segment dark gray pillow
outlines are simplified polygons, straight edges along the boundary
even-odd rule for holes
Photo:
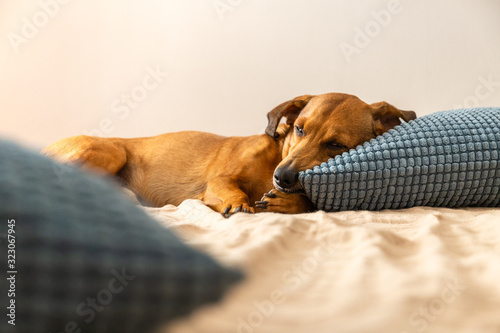
[[[1,238],[2,254],[10,248],[10,257],[2,255],[2,272],[13,277],[6,286],[16,291],[11,294],[3,287],[0,307],[4,310],[0,332],[125,332],[148,332],[158,324],[189,313],[200,305],[219,300],[226,289],[242,278],[239,273],[222,267],[209,257],[185,245],[171,232],[160,225],[127,200],[105,180],[87,175],[77,170],[60,164],[10,143],[0,141],[0,218],[2,222]],[[15,326],[8,323],[14,316],[4,316],[12,301],[16,309],[8,309],[7,314],[15,314]]]
[[[452,207],[477,206],[497,207],[500,202],[500,108],[489,107],[453,110],[434,113],[400,125],[369,142],[301,174],[300,180],[308,196],[319,209],[330,211],[353,210],[373,210],[407,208],[417,206]]]

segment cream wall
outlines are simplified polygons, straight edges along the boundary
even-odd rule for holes
[[[496,0],[229,0],[39,0],[4,0],[0,5],[0,135],[38,148],[63,137],[87,133],[109,136],[145,136],[180,130],[201,130],[227,135],[248,135],[262,132],[266,124],[266,113],[276,105],[297,95],[335,91],[355,94],[367,102],[385,100],[402,108],[415,110],[420,115],[464,105],[500,106],[500,1]]]

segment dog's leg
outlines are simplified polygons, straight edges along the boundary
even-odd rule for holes
[[[210,179],[206,189],[199,197],[205,204],[214,210],[219,212],[226,217],[238,212],[254,213],[256,211],[250,205],[248,196],[242,191],[236,179],[228,176],[221,176]]]
[[[261,201],[256,202],[256,207],[258,210],[258,212],[272,212],[294,214],[304,213],[314,211],[315,207],[306,195],[301,193],[288,193],[282,192],[274,189],[269,192],[264,194]]]
[[[111,139],[96,137],[92,137],[82,135],[63,139],[45,148],[41,153],[63,163],[80,165],[83,168],[95,172],[114,175],[124,166],[127,160],[127,153],[123,145],[118,141]]]

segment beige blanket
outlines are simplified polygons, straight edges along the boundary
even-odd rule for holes
[[[187,200],[179,207],[167,206],[157,209],[148,209],[149,213],[176,232],[190,244],[211,254],[225,264],[243,269],[247,275],[246,280],[231,290],[222,302],[200,309],[191,316],[164,328],[162,332],[182,333],[187,332],[239,333],[262,332],[276,333],[367,332],[399,333],[426,332],[471,332],[475,333],[500,332],[500,209],[454,209],[414,208],[401,211],[317,213],[297,215],[285,215],[268,213],[251,215],[240,213],[226,220],[196,200]]]

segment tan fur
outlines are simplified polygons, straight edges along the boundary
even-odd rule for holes
[[[287,189],[278,186],[275,179],[273,186],[273,176],[279,170],[303,171],[368,140],[400,123],[399,117],[407,121],[416,117],[412,111],[401,111],[384,102],[368,105],[352,95],[332,93],[315,96],[301,96],[279,105],[268,114],[269,123],[265,134],[246,137],[224,137],[207,133],[190,131],[165,134],[153,137],[124,139],[77,136],[61,140],[45,148],[42,152],[64,163],[77,163],[86,169],[117,176],[135,193],[156,207],[170,204],[179,205],[184,199],[197,198],[202,200],[213,209],[227,215],[241,211],[251,212],[266,211],[297,213],[312,210],[313,206],[302,192],[298,183]],[[327,142],[337,141],[341,146],[337,149],[328,148]],[[304,129],[305,136],[298,136],[294,129],[297,125]],[[287,119],[286,124],[278,124],[283,117]]]

